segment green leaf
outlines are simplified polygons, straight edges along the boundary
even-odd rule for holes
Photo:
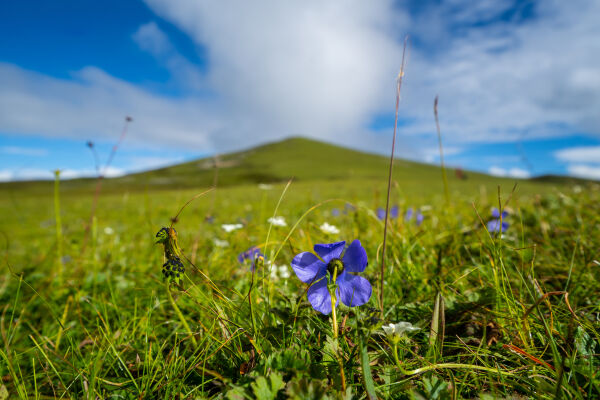
[[[429,356],[433,355],[434,360],[436,360],[438,355],[441,355],[443,340],[444,340],[445,320],[445,303],[441,293],[438,293],[436,297],[433,313],[430,332],[429,341],[430,348],[429,349]]]
[[[363,339],[360,340],[361,354],[361,362],[363,378],[367,395],[370,400],[376,400],[377,396],[375,391],[375,387],[371,371],[367,347]]]
[[[292,381],[288,386],[286,393],[289,399],[296,400],[314,400],[329,399],[326,395],[327,387],[322,381],[313,379],[303,378]]]
[[[279,391],[285,386],[282,376],[278,373],[273,372],[270,376],[268,381],[265,377],[258,377],[255,382],[251,384],[252,389],[254,394],[258,399],[269,400],[275,400]]]

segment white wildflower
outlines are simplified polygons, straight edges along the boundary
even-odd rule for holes
[[[320,226],[320,228],[324,233],[333,234],[338,234],[341,232],[340,231],[337,227],[326,222]]]
[[[408,333],[415,331],[420,330],[420,328],[413,326],[410,322],[402,321],[395,324],[391,323],[387,325],[382,326],[385,333],[388,338],[394,341],[398,341],[402,337],[406,337]]]
[[[269,184],[259,183],[258,186],[259,189],[264,190],[269,190],[273,188],[273,185]]]
[[[269,272],[271,280],[288,279],[291,275],[289,271],[289,269],[287,265],[279,265],[273,264],[269,261],[268,263],[267,261],[267,268]]]
[[[216,239],[214,239],[214,243],[216,247],[224,248],[229,246],[229,245],[228,241],[224,240]]]
[[[221,226],[224,231],[227,232],[231,232],[238,229],[240,229],[244,226],[241,224],[222,224]]]
[[[288,225],[287,224],[284,218],[280,216],[276,216],[268,219],[268,222],[274,226],[284,227]]]
[[[105,227],[104,230],[104,234],[109,235],[115,234],[114,233],[114,232],[113,228],[109,227]]]
[[[291,275],[288,267],[286,266],[288,265],[282,265],[278,267],[278,273],[280,278],[286,279],[290,277]]]

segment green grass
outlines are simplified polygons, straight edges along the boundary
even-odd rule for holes
[[[379,398],[600,398],[599,358],[600,249],[600,187],[592,183],[520,181],[512,194],[514,181],[470,173],[466,182],[449,175],[451,205],[445,205],[439,168],[400,161],[395,169],[391,203],[402,208],[423,207],[424,224],[394,220],[389,234],[383,319],[379,314],[377,300],[383,226],[373,211],[384,204],[386,159],[301,139],[294,139],[223,157],[218,189],[189,203],[175,224],[183,253],[193,264],[186,262],[186,275],[180,287],[170,285],[175,308],[162,278],[163,248],[154,243],[156,232],[191,198],[213,182],[213,170],[199,168],[197,162],[107,182],[84,247],[84,238],[92,207],[94,181],[60,182],[60,232],[57,228],[52,184],[8,185],[0,186],[0,256],[5,268],[0,280],[0,399],[6,392],[10,398],[295,398],[367,398],[367,388]],[[237,253],[257,244],[276,265],[288,265],[295,254],[312,249],[313,244],[360,238],[370,261],[363,275],[374,285],[370,303],[356,308],[338,307],[339,341],[333,340],[331,319],[314,311],[306,299],[306,288],[289,268],[290,278],[273,278],[263,267],[257,271],[249,300],[247,296],[253,279],[248,266],[237,263]],[[498,206],[498,185],[503,205],[508,199],[510,229],[500,238],[490,235],[479,220],[488,221],[491,207]],[[422,329],[395,344],[384,335],[380,325],[405,320]],[[288,227],[270,227],[267,221],[282,198],[276,214],[285,217]],[[326,221],[340,228],[340,235],[324,234],[318,227]],[[228,234],[221,229],[221,224],[240,222],[244,227]],[[331,216],[332,208],[344,209],[347,202],[355,206],[346,214]],[[341,360],[348,389],[342,394],[340,375]],[[274,182],[271,190],[260,190],[255,182]],[[442,334],[430,336],[432,318]],[[288,177],[297,176],[281,199]],[[228,247],[215,246],[215,239],[227,241]]]

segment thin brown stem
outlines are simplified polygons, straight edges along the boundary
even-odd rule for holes
[[[442,141],[438,113],[438,96],[436,95],[434,102],[434,114],[438,138],[440,157],[440,161],[442,173],[442,177],[444,186],[444,190],[446,202],[448,205],[450,202],[450,197],[449,193],[447,175],[444,162]]]
[[[404,74],[406,49],[407,45],[408,37],[406,37],[404,43],[402,58],[401,68],[396,81],[396,93],[395,116],[392,146],[389,167],[387,192],[386,203],[386,209],[384,227],[384,231],[382,249],[382,259],[380,275],[380,286],[379,299],[381,314],[383,318],[384,310],[384,283],[385,267],[387,231],[389,218],[389,207],[391,190],[392,178],[394,155],[398,121],[398,115],[401,87]]]

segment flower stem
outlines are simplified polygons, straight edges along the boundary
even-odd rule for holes
[[[336,305],[335,288],[330,291],[332,314],[333,332],[333,336],[336,341],[338,341],[338,327],[336,313]],[[345,373],[344,372],[342,357],[339,353],[339,341],[338,344],[338,353],[336,356],[338,360],[338,364],[340,369],[340,375],[341,381],[342,391],[346,391]],[[337,279],[337,265],[334,269],[332,280],[335,283]]]
[[[503,371],[499,369],[492,368],[476,365],[465,364],[455,363],[448,363],[434,364],[412,370],[405,370],[402,365],[398,357],[397,350],[397,346],[395,343],[393,346],[393,354],[396,365],[402,374],[411,376],[416,375],[427,372],[432,370],[441,369],[463,369],[476,370],[510,376],[514,374],[507,371]]]
[[[188,324],[184,316],[179,308],[176,303],[171,293],[170,287],[169,286],[169,282],[167,282],[166,285],[167,292],[170,303],[173,308],[178,316],[180,320],[187,332],[190,336],[193,343],[196,349],[198,345],[193,333]]]

